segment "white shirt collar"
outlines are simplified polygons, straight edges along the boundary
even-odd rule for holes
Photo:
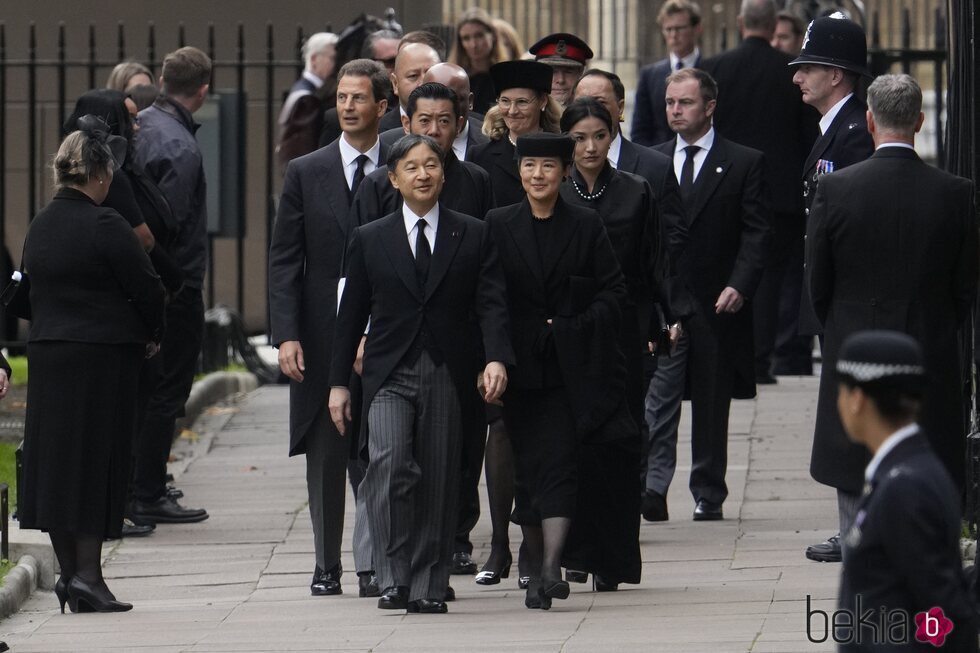
[[[684,69],[694,67],[700,55],[700,49],[696,46],[692,52],[685,57],[681,58],[676,55],[672,52],[669,53],[670,67],[672,73],[677,70],[677,62],[682,60]]]
[[[883,460],[893,450],[903,441],[919,432],[919,427],[915,422],[906,426],[892,434],[883,442],[876,452],[865,470],[865,481],[870,483]]]
[[[355,160],[362,153],[347,142],[346,134],[343,134],[339,140],[339,145],[342,161],[345,166],[351,165]],[[377,139],[372,147],[368,151],[363,152],[368,158],[372,165],[377,167],[380,156],[380,139]]]
[[[439,205],[438,201],[424,216],[418,216],[408,207],[407,203],[402,202],[402,210],[403,218],[410,246],[414,257],[415,253],[416,234],[415,230],[419,219],[424,219],[428,227],[424,234],[429,242],[430,246],[430,250],[434,252],[436,232],[438,227],[439,217]]]
[[[465,160],[465,156],[467,148],[468,135],[470,127],[469,120],[464,120],[464,127],[454,140],[452,148],[457,158],[461,161]]]
[[[675,156],[680,153],[685,153],[684,150],[688,145],[695,145],[701,148],[702,153],[710,150],[713,144],[715,137],[715,133],[712,125],[706,133],[694,143],[688,143],[678,134],[676,139],[675,150]]]
[[[854,94],[850,93],[835,104],[819,121],[819,126],[821,134],[825,134],[831,125],[843,106]]]
[[[875,147],[876,151],[885,148],[889,147],[900,148],[906,148],[914,151],[914,146],[910,144],[906,143],[898,142],[885,142]]]
[[[407,117],[408,114],[401,104],[399,104],[399,107],[400,117]]]
[[[318,77],[318,76],[307,70],[303,70],[302,77],[314,85],[314,87],[318,89],[322,87],[324,83],[324,80]]]
[[[607,158],[610,163],[614,168],[618,168],[618,165],[621,153],[621,149],[623,141],[621,132],[617,132],[616,136],[613,140],[608,151]]]

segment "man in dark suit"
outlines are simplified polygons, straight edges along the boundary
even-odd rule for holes
[[[349,215],[351,198],[364,177],[386,161],[386,152],[379,143],[376,124],[385,111],[388,77],[380,63],[362,59],[346,63],[339,73],[337,99],[344,134],[330,145],[289,163],[269,254],[269,285],[273,343],[279,348],[280,369],[290,380],[290,455],[306,454],[308,487],[317,563],[310,591],[315,595],[341,594],[340,550],[344,518],[345,491],[344,478],[350,456],[350,442],[341,437],[332,424],[324,402],[329,390],[330,347],[337,306],[336,292],[346,243],[354,228]],[[372,571],[367,533],[360,519],[355,525],[355,557],[359,573]],[[371,577],[367,574],[360,590],[367,592]],[[352,481],[356,479],[357,467],[351,466]]]
[[[807,235],[807,282],[815,313],[823,328],[823,369],[834,369],[843,338],[855,331],[870,328],[885,328],[908,333],[922,343],[928,373],[920,424],[957,486],[963,489],[965,462],[965,424],[963,414],[964,371],[958,348],[977,290],[977,222],[973,206],[973,183],[926,165],[914,152],[914,135],[922,125],[921,89],[908,75],[884,75],[869,86],[867,126],[878,149],[870,159],[821,178],[810,213]],[[816,481],[837,488],[840,500],[840,533],[845,533],[853,521],[863,482],[862,471],[868,459],[864,449],[848,441],[835,407],[836,383],[827,373],[821,379],[810,473]]]
[[[685,0],[666,0],[658,13],[657,21],[660,25],[669,53],[669,57],[642,68],[636,90],[636,102],[630,134],[635,143],[646,146],[656,145],[673,139],[674,135],[667,122],[665,110],[665,99],[666,79],[673,72],[682,68],[700,66],[701,56],[697,43],[702,30],[700,9],[696,2]]]
[[[814,144],[803,166],[803,181],[805,213],[809,216],[819,182],[825,175],[867,159],[874,152],[874,145],[866,127],[866,107],[854,93],[859,77],[868,74],[865,36],[861,27],[838,14],[813,20],[808,27],[801,54],[790,63],[795,69],[793,80],[800,88],[803,101],[818,110],[821,115],[819,123],[820,136]],[[777,357],[793,365],[805,365],[811,358],[812,335],[822,333],[822,326],[814,310],[809,293],[803,288],[799,315],[801,339],[787,338],[778,345]],[[841,560],[839,533],[806,549],[806,557],[816,561],[837,562]],[[858,497],[855,493],[838,491],[838,501],[842,524],[852,521]]]
[[[383,116],[378,126],[379,132],[383,132],[401,127],[406,105],[411,91],[423,83],[423,76],[430,67],[440,62],[439,55],[435,49],[426,44],[417,42],[401,45],[395,60],[395,66],[390,76],[391,84],[399,105]]]
[[[449,87],[457,96],[457,115],[463,117],[462,127],[451,143],[451,150],[459,161],[465,161],[472,146],[488,142],[488,137],[482,133],[483,115],[471,111],[473,99],[468,75],[462,67],[450,63],[440,63],[431,67],[423,76],[423,83],[433,82]],[[382,132],[381,137],[382,144],[388,147],[407,133],[412,133],[410,129],[404,126],[406,116],[402,116],[403,126]]]
[[[477,397],[476,378],[483,378],[486,401],[495,401],[506,389],[506,365],[515,363],[509,339],[503,272],[485,223],[439,206],[438,199],[443,184],[441,148],[427,136],[410,135],[397,142],[390,152],[389,178],[403,195],[403,209],[356,229],[348,253],[349,271],[337,319],[329,408],[336,428],[343,433],[352,414],[348,378],[369,316],[371,320],[363,357],[365,419],[361,427],[367,438],[369,461],[362,489],[368,503],[379,578],[385,589],[377,607],[425,613],[444,613],[458,498],[461,414]]]
[[[666,496],[676,465],[676,441],[685,381],[691,390],[693,462],[689,486],[696,502],[694,520],[723,519],[722,505],[728,494],[726,482],[728,419],[731,398],[752,398],[756,392],[753,362],[752,313],[745,306],[760,282],[770,245],[770,208],[762,154],[722,138],[711,126],[718,91],[713,79],[704,71],[692,68],[674,72],[668,80],[666,102],[671,127],[677,132],[677,139],[656,148],[672,157],[686,209],[688,243],[674,264],[688,297],[671,297],[671,309],[682,322],[671,327],[680,333],[674,353],[660,361],[647,395],[646,412],[650,444],[645,483],[644,514],[666,520]]]
[[[960,551],[961,520],[959,494],[929,442],[936,434],[915,423],[928,383],[929,366],[917,342],[908,335],[892,331],[860,331],[844,339],[837,362],[833,394],[847,435],[856,447],[866,448],[873,456],[862,472],[863,490],[856,519],[844,538],[844,556],[839,595],[839,608],[852,616],[846,626],[833,633],[841,651],[920,650],[977,651],[977,612],[963,572]],[[892,627],[897,614],[905,619],[904,628]]]
[[[753,321],[755,333],[756,379],[759,383],[776,383],[771,369],[780,311],[780,292],[784,276],[791,265],[802,269],[805,226],[803,199],[799,190],[799,174],[806,155],[816,136],[817,113],[801,101],[799,91],[793,83],[793,71],[788,67],[791,57],[770,46],[776,24],[776,6],[774,0],[743,0],[737,22],[743,39],[735,48],[703,62],[703,66],[718,82],[720,102],[713,118],[716,129],[734,142],[762,151],[766,158],[766,179],[773,203],[773,254],[753,301]],[[809,359],[796,369],[779,370],[785,373],[811,373]],[[798,281],[792,302],[798,308],[803,279],[796,275]],[[793,318],[790,325],[778,325],[796,332],[799,320]]]
[[[303,45],[305,68],[300,78],[294,83],[287,96],[279,115],[279,141],[276,148],[277,160],[283,172],[287,163],[294,158],[314,151],[318,146],[318,140],[323,126],[324,103],[322,94],[333,87],[324,88],[326,80],[332,76],[335,69],[337,35],[327,32],[312,34]]]

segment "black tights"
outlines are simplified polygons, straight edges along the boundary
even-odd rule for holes
[[[490,424],[485,454],[485,472],[492,529],[491,550],[486,566],[492,569],[500,569],[509,557],[510,544],[508,531],[514,499],[514,485],[515,481],[513,453],[509,437],[503,420],[498,418]]]
[[[540,525],[522,525],[522,530],[526,547],[529,575],[533,578],[544,578],[552,581],[561,580],[561,560],[563,551],[571,525],[571,519],[566,517],[551,517],[543,519]]]
[[[61,569],[61,575],[67,579],[77,576],[91,585],[99,585],[103,583],[101,564],[101,554],[103,539],[97,536],[70,532],[58,529],[51,529],[49,535]]]

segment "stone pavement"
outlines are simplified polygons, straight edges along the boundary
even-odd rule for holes
[[[476,586],[471,577],[453,576],[458,598],[447,615],[413,615],[377,610],[373,599],[358,599],[355,574],[344,575],[344,596],[311,598],[307,589],[313,564],[311,531],[306,505],[304,459],[286,457],[287,396],[285,387],[262,387],[231,407],[212,411],[195,428],[203,434],[196,448],[206,450],[177,473],[187,506],[207,506],[212,518],[196,525],[161,525],[152,537],[107,545],[105,573],[116,595],[135,604],[133,612],[118,614],[59,614],[53,593],[39,590],[19,613],[0,623],[0,637],[15,651],[468,651],[551,651],[778,652],[834,650],[830,643],[812,644],[806,637],[806,596],[812,596],[813,607],[833,611],[840,566],[806,561],[803,548],[835,531],[836,505],[834,492],[811,481],[807,469],[816,398],[816,379],[781,379],[778,386],[763,387],[758,399],[733,404],[729,453],[730,494],[723,522],[695,523],[691,520],[692,502],[686,487],[690,459],[689,420],[684,420],[677,477],[669,497],[671,522],[642,525],[643,583],[600,595],[581,585],[549,612],[525,610],[515,574],[495,587]],[[474,532],[475,558],[484,560],[489,547],[489,520],[484,516]],[[350,537],[354,503],[349,500],[343,565],[351,571]],[[520,537],[512,527],[512,545],[515,551]]]

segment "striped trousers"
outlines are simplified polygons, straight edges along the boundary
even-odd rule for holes
[[[409,586],[409,601],[424,598],[442,600],[448,586],[457,512],[460,465],[460,406],[450,373],[446,365],[436,366],[425,351],[413,365],[400,363],[375,395],[367,412],[369,462],[360,490],[365,496],[374,551],[374,560],[380,587]]]

